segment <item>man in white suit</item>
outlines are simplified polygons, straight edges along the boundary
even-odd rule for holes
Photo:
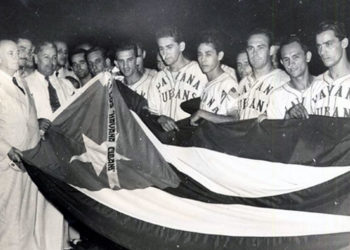
[[[63,248],[63,235],[56,230],[59,223],[53,213],[42,212],[49,207],[53,208],[44,198],[23,168],[21,160],[21,151],[29,149],[35,146],[38,142],[40,138],[38,124],[34,102],[30,94],[26,83],[23,80],[14,78],[15,73],[18,69],[18,54],[17,45],[12,41],[3,39],[0,43],[0,249],[15,250],[32,249],[30,250],[53,249],[57,250]]]

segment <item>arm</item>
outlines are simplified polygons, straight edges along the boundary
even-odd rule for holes
[[[175,130],[179,131],[179,129],[175,122],[172,118],[165,116],[161,115],[157,120],[157,121],[166,132],[173,131],[171,130]]]
[[[233,111],[229,116],[215,114],[207,111],[202,110],[198,110],[194,115],[193,114],[190,120],[190,124],[193,126],[198,126],[198,125],[197,121],[200,119],[204,119],[211,122],[216,123],[220,123],[231,122],[239,120],[239,111],[237,110]]]
[[[157,88],[156,89],[157,81],[157,75],[159,74],[156,74],[153,78],[147,92],[147,96],[148,108],[151,113],[155,115],[160,115],[161,113],[160,111],[161,95]]]

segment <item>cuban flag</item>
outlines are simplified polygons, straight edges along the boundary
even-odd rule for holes
[[[260,124],[253,120],[218,125],[205,122],[190,133],[184,128],[185,134],[172,134],[177,145],[170,145],[161,142],[134,112],[129,110],[116,84],[105,74],[100,74],[93,79],[68,103],[55,112],[52,125],[45,137],[35,148],[24,153],[28,172],[45,196],[63,211],[68,212],[96,232],[129,249],[241,249],[350,249],[350,243],[350,122],[346,119],[313,117],[305,121],[296,120],[286,121],[265,121]]]

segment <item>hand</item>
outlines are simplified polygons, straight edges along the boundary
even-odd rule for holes
[[[191,116],[190,121],[190,125],[193,126],[198,126],[199,124],[197,123],[199,119],[200,121],[201,117],[202,119],[201,110],[199,110]]]
[[[258,116],[257,119],[258,123],[260,123],[264,121],[266,118],[267,120],[267,115],[266,114],[262,114]]]
[[[13,161],[14,164],[10,166],[13,167],[15,171],[16,169],[17,171],[19,170],[24,172],[25,170],[24,166],[21,159],[23,156],[22,152],[16,148],[12,147],[8,153],[8,157],[9,157],[11,161]]]
[[[163,115],[159,117],[157,121],[162,127],[166,132],[173,131],[171,130],[175,130],[179,131],[179,129],[176,124],[174,120],[172,118],[165,116],[163,116]]]
[[[285,115],[285,119],[308,119],[309,117],[308,113],[304,106],[300,103],[297,104],[292,107],[292,108],[287,111]]]
[[[51,125],[51,121],[47,119],[43,118],[39,118],[41,119],[38,119],[39,125],[39,130],[41,130],[45,133],[50,127]]]

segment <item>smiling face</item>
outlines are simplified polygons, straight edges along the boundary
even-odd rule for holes
[[[167,66],[171,66],[175,64],[178,61],[181,54],[184,48],[183,47],[181,43],[176,42],[174,38],[172,37],[162,37],[157,40],[160,55],[161,55],[164,61]]]
[[[249,38],[247,42],[247,52],[251,66],[255,69],[260,69],[265,67],[266,65],[271,64],[269,38],[264,34],[254,34],[249,37]]]
[[[204,73],[208,73],[212,72],[219,67],[222,56],[218,53],[212,43],[201,43],[198,47],[197,53],[198,57],[198,62],[201,68]]]
[[[117,61],[119,68],[124,76],[127,77],[129,77],[133,75],[137,71],[136,58],[135,51],[132,49],[128,49],[130,50],[125,50],[117,51],[116,56]]]
[[[343,57],[345,53],[345,49],[347,46],[347,40],[345,37],[341,42],[339,39],[335,34],[333,30],[327,30],[316,35],[316,43],[318,54],[320,55],[321,59],[326,67],[332,67],[336,65],[340,62]]]
[[[54,70],[56,69],[57,61],[57,52],[55,47],[51,44],[46,44],[48,45],[43,45],[36,56],[36,60],[37,66],[38,71],[45,76],[49,76],[53,74]]]
[[[299,43],[294,41],[292,43],[284,45],[281,49],[281,62],[283,65],[285,69],[290,76],[295,78],[304,75],[307,69],[308,65],[307,65],[311,58],[310,57],[310,53],[305,53],[300,44]]]

